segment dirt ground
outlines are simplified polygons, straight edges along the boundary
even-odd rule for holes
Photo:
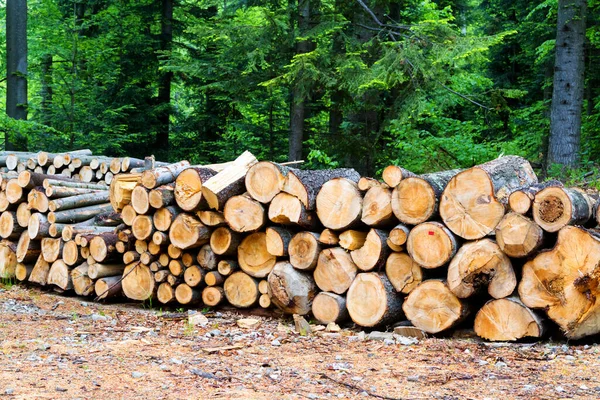
[[[186,313],[181,310],[164,310],[131,304],[98,304],[86,299],[62,296],[36,289],[13,286],[0,290],[0,398],[23,399],[332,399],[513,399],[600,398],[600,347],[593,344],[571,345],[567,343],[486,344],[474,338],[430,338],[408,345],[363,339],[364,334],[350,329],[308,337],[295,334],[291,320],[260,317],[261,325],[255,329],[241,329],[235,321],[249,316],[231,311],[207,312],[208,326],[189,325]]]

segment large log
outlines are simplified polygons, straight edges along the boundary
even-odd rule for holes
[[[367,225],[375,227],[384,227],[394,223],[395,218],[392,209],[392,194],[391,190],[379,186],[375,186],[368,190],[364,196],[362,208],[361,221]]]
[[[505,156],[461,172],[452,178],[446,187],[441,197],[439,211],[442,219],[448,228],[460,237],[469,240],[479,239],[492,233],[504,215],[506,202],[510,193],[519,188],[528,186],[537,183],[537,178],[528,161],[516,156]]]
[[[50,203],[44,189],[40,186],[34,188],[28,193],[27,198],[27,203],[30,210],[35,210],[44,213],[48,212]]]
[[[290,262],[296,269],[303,270],[312,270],[316,267],[319,255],[322,249],[321,245],[318,240],[320,234],[311,232],[298,232],[290,241],[288,250],[289,254]]]
[[[563,185],[560,181],[554,180],[550,180],[545,182],[539,183],[513,191],[509,196],[508,203],[509,208],[514,212],[521,214],[527,214],[531,208],[536,194],[540,191],[548,187],[554,186],[559,187],[563,187]]]
[[[266,211],[262,204],[246,194],[237,196],[233,196],[226,201],[223,213],[225,219],[230,228],[237,232],[252,232],[258,230],[264,226],[267,220]]]
[[[393,191],[391,201],[391,206],[394,214],[401,222],[411,225],[416,225],[434,218],[438,213],[440,198],[449,181],[462,170],[455,170],[443,171],[411,177],[402,180]]]
[[[384,274],[380,273],[371,272],[358,274],[352,283],[346,296],[346,303],[349,314],[352,320],[358,325],[365,327],[385,326],[401,319],[403,315],[402,312],[402,297],[397,294],[392,285]]]
[[[316,285],[323,291],[332,292],[338,294],[342,294],[346,292],[357,275],[357,267],[354,263],[350,255],[343,249],[338,247],[336,248],[324,249],[319,255],[317,266],[313,274]]]
[[[289,170],[291,168],[267,161],[262,161],[253,165],[248,171],[245,178],[245,187],[251,197],[261,203],[267,204],[278,194],[283,190]]]
[[[250,152],[246,151],[241,155],[230,165],[206,181],[202,187],[202,194],[206,200],[210,208],[221,211],[224,207],[225,203],[230,197],[241,194],[245,191],[245,177],[250,167],[259,161],[255,158]]]
[[[327,292],[320,292],[315,297],[312,304],[312,313],[318,321],[324,324],[335,323],[341,323],[345,321],[349,318],[349,314],[347,310],[345,297],[337,295],[338,294]]]
[[[356,184],[360,178],[360,174],[353,169],[345,168],[339,169],[306,171],[308,170],[293,170],[289,172],[284,186],[283,191],[295,196],[299,199],[307,210],[313,210],[318,209],[317,202],[318,193],[322,188],[324,184],[334,179],[343,178]]]
[[[394,165],[390,165],[385,168],[382,173],[382,179],[390,188],[394,188],[404,179],[415,176],[415,174],[403,168]]]
[[[60,259],[53,262],[50,268],[47,279],[47,284],[51,284],[56,286],[64,291],[71,290],[73,287],[70,271],[67,265]]]
[[[522,276],[518,289],[521,300],[527,307],[545,310],[550,319],[557,323],[568,338],[576,339],[595,334],[600,332],[600,306],[597,280],[600,273],[600,239],[597,232],[571,226],[566,226],[559,231],[556,244],[553,249],[542,252],[523,266]]]
[[[348,229],[359,222],[362,211],[362,196],[355,182],[345,178],[338,178],[327,181],[321,188],[316,199],[316,206],[318,218],[325,227],[336,230],[343,230]]]
[[[241,241],[241,236],[237,233],[225,227],[220,227],[213,231],[210,238],[210,246],[214,253],[221,256],[235,256],[237,253],[237,249]]]
[[[276,256],[287,256],[289,244],[293,235],[293,233],[286,229],[282,227],[273,226],[266,229],[266,242],[267,250],[271,255]]]
[[[273,268],[276,262],[276,257],[272,255],[267,251],[266,238],[266,234],[263,232],[256,232],[244,238],[239,247],[238,248],[238,262],[241,269],[247,274],[256,278],[262,278],[268,275]]]
[[[458,249],[458,243],[453,233],[442,224],[437,222],[425,222],[413,228],[410,232],[407,242],[407,251],[416,262],[424,268],[430,269],[440,267],[448,263],[456,253]]]
[[[300,226],[301,228],[309,230],[317,226],[318,222],[317,218],[313,212],[307,210],[298,198],[287,193],[282,192],[274,197],[269,207],[268,216],[271,221],[275,223],[285,225]]]
[[[17,244],[15,253],[17,262],[24,263],[30,263],[34,261],[38,258],[41,253],[41,245],[39,241],[35,241],[30,238],[28,232],[22,232],[22,233]]]
[[[126,266],[123,272],[122,288],[125,296],[133,300],[144,301],[154,297],[156,290],[156,285],[153,274],[148,267],[140,263],[136,262]]]
[[[545,327],[543,319],[540,315],[526,307],[517,297],[510,297],[506,298],[490,300],[480,309],[476,315],[474,325],[474,330],[477,335],[487,340],[494,341],[515,341],[527,337],[531,337],[538,338],[542,337],[545,331]]]
[[[180,214],[179,208],[174,206],[170,206],[163,208],[159,209],[154,213],[153,218],[153,223],[156,229],[162,232],[167,232],[171,226],[176,217]]]
[[[361,248],[351,251],[351,255],[352,259],[358,268],[363,271],[370,271],[375,269],[380,270],[385,263],[390,252],[390,249],[387,244],[387,240],[388,236],[386,232],[378,229],[371,229],[367,235],[365,242]]]
[[[284,312],[290,314],[306,315],[311,312],[312,302],[317,292],[314,280],[308,275],[295,269],[289,262],[278,262],[274,267],[268,277],[268,293],[273,303]]]
[[[37,260],[29,277],[29,282],[38,284],[44,287],[47,283],[48,274],[50,269],[50,264],[44,260],[43,255],[42,257],[41,253]]]
[[[217,172],[208,168],[196,167],[190,167],[181,172],[175,181],[174,195],[177,205],[182,209],[189,212],[198,210],[202,208],[206,208],[207,204],[202,195],[202,189],[203,183],[207,181],[213,176],[217,174]]]
[[[181,161],[181,162],[160,167],[144,171],[141,175],[140,181],[142,185],[148,189],[153,189],[159,186],[175,181],[175,180],[179,174],[190,166],[189,161]]]
[[[553,187],[545,188],[537,193],[534,200],[532,213],[535,221],[541,228],[548,232],[556,232],[566,225],[582,225],[588,222],[593,216],[593,206],[595,202],[582,190],[575,188]]]
[[[248,308],[254,306],[257,302],[260,294],[258,288],[258,281],[254,278],[241,271],[238,271],[228,276],[223,285],[224,292],[228,302],[235,307],[244,308]]]
[[[408,294],[418,285],[423,281],[423,272],[421,266],[417,263],[406,253],[391,253],[387,259],[385,269],[386,275],[396,291],[403,294]]]
[[[16,277],[16,273],[17,259],[15,251],[16,251],[16,246],[9,242],[0,242],[0,278],[5,279],[11,279]]]
[[[180,213],[172,223],[169,232],[169,238],[171,243],[175,246],[181,249],[186,249],[199,247],[209,242],[210,236],[210,230],[197,219],[193,216],[185,213]]]
[[[444,331],[453,327],[464,320],[469,313],[469,309],[463,301],[456,297],[444,282],[439,280],[428,280],[423,282],[411,291],[404,303],[403,310],[408,320],[416,327],[426,332],[434,334]]]
[[[448,268],[447,286],[458,298],[467,298],[486,288],[489,295],[496,299],[507,297],[513,293],[517,284],[517,279],[510,260],[495,242],[489,239],[484,239],[473,242],[469,242],[463,245],[452,260]]]
[[[542,245],[544,241],[544,232],[538,224],[521,214],[514,212],[510,212],[505,215],[496,228],[496,240],[502,251],[510,257],[521,258],[527,257],[534,254]]]

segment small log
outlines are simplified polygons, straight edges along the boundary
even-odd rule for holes
[[[223,276],[227,276],[239,269],[239,265],[237,261],[231,260],[222,260],[218,262],[217,271]]]
[[[74,241],[64,242],[62,256],[63,261],[69,266],[73,266],[81,264],[84,260],[80,253],[78,245]]]
[[[225,279],[226,278],[222,276],[216,271],[209,271],[211,272],[207,272],[204,279],[207,286],[215,286],[222,285]]]
[[[269,292],[268,294],[274,304],[285,313],[290,314],[306,315],[311,312],[312,302],[317,292],[314,280],[309,275],[297,270],[288,262],[278,262],[274,267],[268,276]]]
[[[155,272],[151,263],[150,268],[153,273],[154,271],[154,278],[156,283],[161,283],[166,282],[168,277],[171,273],[167,270],[163,269],[157,269]],[[160,286],[159,289],[160,291]]]
[[[405,245],[408,238],[410,232],[410,228],[402,224],[397,224],[390,232],[388,238],[389,241],[396,246],[401,246]]]
[[[48,221],[45,215],[39,213],[35,213],[30,216],[28,227],[28,234],[32,240],[38,239],[49,236],[49,229],[51,224]]]
[[[439,280],[428,280],[423,282],[411,291],[407,297],[402,308],[408,320],[416,327],[428,333],[435,334],[449,329],[455,326],[464,320],[469,313],[469,309],[463,301],[456,297],[444,282]]]
[[[50,268],[47,279],[47,284],[51,284],[56,286],[62,290],[65,291],[73,289],[73,286],[69,268],[61,259],[60,259],[53,262]]]
[[[128,251],[123,254],[123,262],[126,264],[130,264],[134,262],[139,260],[140,256],[140,254],[136,251],[130,250],[132,251]]]
[[[90,279],[87,273],[88,271],[88,264],[84,262],[80,265],[76,267],[70,272],[73,288],[76,294],[80,296],[88,296],[94,293],[94,281]]]
[[[386,189],[390,189],[390,188],[386,183],[382,182],[379,181],[373,178],[365,177],[361,177],[357,183],[358,187],[362,192],[366,192],[370,189],[374,187],[378,187]]]
[[[108,189],[100,189],[77,188],[58,186],[53,186],[51,185],[45,188],[45,193],[48,198],[55,199],[68,197],[80,195],[87,194],[99,191],[104,191]]]
[[[266,234],[263,232],[257,232],[245,237],[238,248],[238,262],[241,269],[250,276],[257,278],[262,278],[268,275],[273,268],[276,262],[276,257],[271,255],[267,250],[266,243]]]
[[[458,298],[468,298],[487,286],[488,293],[494,298],[503,298],[512,294],[516,287],[517,281],[516,276],[509,258],[504,254],[496,243],[488,238],[464,244],[458,251],[448,267],[448,275],[447,286]]]
[[[381,273],[370,272],[358,274],[350,287],[346,296],[346,305],[351,318],[357,325],[368,327],[385,326],[397,321],[402,318],[402,298],[398,295],[385,275]]]
[[[202,246],[198,252],[196,259],[198,263],[203,269],[208,270],[216,270],[218,263],[218,259],[215,253],[211,249],[210,245],[206,244],[206,245]]]
[[[396,291],[403,294],[408,294],[418,285],[423,281],[423,274],[421,266],[417,263],[406,253],[391,253],[387,259],[385,270],[386,275]]]
[[[217,211],[211,210],[206,210],[202,211],[198,211],[196,214],[202,223],[210,227],[215,227],[226,226],[227,224],[224,217],[223,213]]]
[[[173,222],[179,214],[180,212],[178,208],[174,206],[170,206],[168,207],[159,209],[154,213],[153,218],[153,223],[156,229],[163,232],[168,232]]]
[[[128,157],[123,157],[121,160],[121,171],[126,172],[134,168],[144,168],[145,166],[145,160]]]
[[[108,191],[98,191],[91,193],[57,199],[50,201],[48,205],[48,209],[53,212],[70,209],[99,204],[107,204],[109,198]],[[110,208],[106,210],[113,210]]]
[[[41,253],[46,261],[49,263],[53,263],[58,259],[62,257],[62,251],[64,243],[60,238],[54,239],[56,238],[43,238],[41,241]]]
[[[114,232],[114,228],[106,226],[82,225],[81,226],[75,225],[67,225],[62,228],[61,236],[64,241],[69,241],[74,239],[76,235],[80,234],[84,235],[95,234],[99,234],[110,233]],[[57,225],[56,223],[51,225]]]
[[[121,276],[115,276],[105,277],[98,279],[95,283],[94,289],[98,300],[100,300],[121,295],[122,291]]]
[[[95,263],[88,266],[88,275],[91,279],[95,280],[101,278],[112,276],[122,276],[124,271],[125,265],[121,264],[109,264]]]
[[[338,247],[334,248],[324,249],[319,255],[317,266],[313,274],[316,285],[323,291],[339,294],[344,294],[348,289],[355,278],[358,270],[351,257],[344,249]]]
[[[320,243],[330,246],[337,246],[339,243],[339,236],[335,231],[325,228],[321,233],[319,239]]]
[[[159,231],[157,231],[153,233],[152,237],[152,241],[155,245],[160,246],[168,245],[169,241],[168,233],[167,235],[166,233]]]
[[[200,222],[200,221],[190,214],[182,213],[177,216],[171,225],[169,232],[169,238],[171,243],[181,249],[186,249],[199,247],[209,242],[210,236],[210,230]]]
[[[146,214],[151,210],[149,199],[149,191],[144,187],[138,184],[133,190],[131,194],[131,205],[134,209],[138,215],[142,214]]]
[[[111,173],[112,172],[113,174],[117,174],[121,172],[121,166],[122,160],[119,158],[113,158],[110,163],[109,168]]]
[[[382,178],[385,183],[391,188],[395,188],[403,179],[409,178],[415,176],[415,174],[403,168],[394,165],[390,165],[385,168],[382,173]]]
[[[343,248],[350,251],[359,249],[364,245],[367,238],[368,232],[353,230],[348,230],[339,234],[339,245]]]
[[[156,290],[156,285],[153,274],[148,267],[140,263],[136,262],[126,266],[123,272],[122,288],[126,297],[133,300],[144,301],[154,297]]]
[[[191,266],[196,262],[195,258],[197,257],[197,253],[196,255],[187,252],[182,254],[181,259],[182,262],[186,268]]]
[[[563,187],[563,185],[560,181],[554,180],[550,180],[545,182],[536,184],[513,191],[509,196],[508,201],[508,205],[511,211],[524,215],[528,213],[531,209],[536,194],[540,191],[548,187],[554,186],[557,187]]]
[[[248,308],[253,306],[257,303],[259,295],[257,280],[243,272],[239,271],[228,276],[224,283],[223,289],[228,302],[235,307],[242,308]]]
[[[196,287],[201,286],[205,278],[206,272],[197,265],[194,265],[185,269],[183,277],[186,284],[191,287]]]
[[[79,171],[78,175],[80,180],[85,183],[89,183],[93,181],[95,177],[95,172],[88,166],[83,166]],[[101,172],[102,175],[106,172]]]
[[[251,197],[260,203],[267,204],[278,194],[283,190],[290,168],[282,165],[266,161],[262,161],[253,165],[248,171],[245,178],[245,187]]]
[[[268,214],[269,220],[275,223],[286,225],[294,225],[299,226],[304,229],[310,230],[318,225],[317,217],[312,212],[308,211],[297,197],[282,192],[275,196],[269,207]]]
[[[262,294],[268,294],[269,287],[268,280],[261,280],[258,285],[259,291]]]
[[[265,209],[261,203],[253,199],[247,194],[237,196],[233,196],[226,201],[223,213],[225,219],[230,228],[235,231],[241,233],[257,231],[263,227],[267,220]]]
[[[158,187],[154,189],[150,190],[148,197],[149,197],[149,205],[155,209],[163,208],[175,204],[175,196],[174,192],[175,184],[167,184]]]
[[[5,279],[10,279],[15,278],[16,269],[17,263],[16,252],[16,246],[9,242],[2,242],[0,245],[0,278]]]
[[[362,211],[362,197],[355,182],[344,178],[336,178],[325,183],[322,187],[317,196],[316,203],[316,207],[318,218],[325,227],[336,230],[345,230],[350,228],[359,222]]]
[[[169,283],[165,282],[164,282],[159,285],[157,293],[157,298],[159,302],[163,304],[167,304],[175,301],[176,300],[175,295],[175,290]]]
[[[293,234],[287,229],[282,227],[273,226],[266,229],[266,242],[267,250],[271,255],[276,256],[288,256],[288,248]]]
[[[202,190],[202,194],[206,200],[210,208],[220,211],[223,210],[225,203],[230,197],[241,194],[245,191],[245,177],[250,167],[259,161],[255,158],[250,152],[246,151],[241,155],[230,165],[203,183]]]
[[[449,181],[462,170],[457,169],[455,170],[443,171],[411,177],[404,179],[394,188],[391,199],[391,205],[394,215],[403,223],[411,225],[417,225],[432,219],[439,214],[439,201],[441,196]]]
[[[190,165],[188,161],[181,161],[181,162],[160,167],[144,171],[141,175],[140,183],[148,189],[153,189],[157,187],[174,181],[180,173],[187,169]]]
[[[48,215],[48,221],[51,223],[74,223],[84,221],[104,212],[112,211],[112,207],[110,203],[101,204],[78,208],[55,212],[50,212]]]
[[[458,173],[450,180],[441,197],[439,207],[439,212],[444,223],[453,232],[464,239],[471,240],[480,239],[493,232],[505,213],[505,205],[508,201],[509,194],[519,188],[537,183],[537,178],[528,161],[516,156],[506,156]]]
[[[24,263],[30,263],[34,261],[38,258],[41,253],[41,245],[39,241],[35,241],[30,238],[28,232],[22,232],[20,236],[17,244],[15,253],[17,262]]]
[[[369,226],[378,227],[386,227],[393,223],[395,219],[392,209],[392,194],[391,190],[379,186],[375,186],[367,191],[364,196],[362,208],[361,221]]]
[[[341,323],[345,321],[350,317],[346,305],[346,300],[345,298],[334,293],[324,292],[320,292],[315,297],[312,304],[312,313],[318,321],[323,324],[336,323]]]
[[[44,260],[43,256],[40,254],[29,277],[29,282],[38,284],[44,287],[47,283],[48,274],[50,269],[50,264]]]
[[[175,181],[174,192],[174,197],[177,204],[182,210],[190,212],[198,210],[207,207],[207,204],[202,195],[202,189],[203,183],[207,181],[213,176],[217,174],[217,172],[208,168],[196,167],[190,167],[181,172]]]
[[[271,304],[272,304],[270,296],[267,294],[261,294],[259,298],[259,303],[260,307],[265,308],[270,308]]]
[[[15,276],[18,281],[23,282],[27,281],[28,280],[33,269],[33,265],[28,265],[21,263],[17,263],[17,265],[15,269]]]
[[[163,267],[168,267],[170,263],[171,260],[169,256],[168,255],[163,253],[159,255],[159,259],[158,260],[159,264]]]
[[[532,214],[535,221],[541,228],[548,232],[556,232],[566,225],[585,225],[593,216],[593,207],[594,203],[590,197],[582,190],[575,188],[547,187],[536,194],[534,201]]]
[[[292,170],[288,175],[283,191],[292,195],[298,198],[307,210],[318,210],[317,200],[319,192],[326,183],[332,180],[342,179],[356,184],[360,178],[360,174],[353,169],[347,169],[344,168],[340,169],[307,171],[305,170]]]
[[[26,194],[27,194],[21,186],[19,186],[17,179],[9,179],[6,186],[4,190],[6,194],[6,198],[10,204],[16,204],[26,200]]]
[[[89,241],[90,255],[98,262],[102,262],[109,259],[113,259],[118,253],[115,246],[118,239],[117,235],[114,233],[103,233],[94,237]]]
[[[207,306],[214,307],[222,303],[225,298],[225,293],[223,287],[205,287],[202,292],[202,302]]]
[[[487,340],[494,341],[515,341],[527,337],[539,338],[543,336],[545,329],[544,321],[541,316],[528,308],[516,297],[507,297],[509,298],[497,299],[488,301],[478,312],[475,318],[474,326],[474,330],[477,335]]]
[[[311,232],[298,232],[290,241],[288,250],[289,254],[290,262],[294,267],[300,270],[313,270],[316,268],[319,255],[322,249],[322,247],[318,240],[320,234]]]
[[[351,255],[352,259],[358,268],[363,271],[370,271],[376,269],[378,270],[382,268],[385,263],[390,252],[390,249],[387,244],[387,240],[388,236],[386,232],[378,229],[371,229],[366,238],[364,245],[359,249],[351,251]]]
[[[210,246],[214,253],[218,255],[225,256],[233,256],[237,254],[237,249],[241,241],[241,237],[240,235],[225,227],[221,227],[213,231],[210,238]]]
[[[168,255],[169,258],[176,259],[180,258],[182,254],[182,250],[176,246],[172,244],[169,244],[167,249]]]
[[[8,202],[8,200],[6,196],[6,192],[4,191],[4,187],[0,192],[0,211],[5,211],[10,209],[14,209],[14,205]]]
[[[16,213],[17,221],[18,225],[24,228],[27,228],[29,223],[29,219],[31,216],[31,212],[28,208],[28,204],[26,203],[21,203],[18,207]]]
[[[65,180],[55,179],[55,177],[44,179],[42,186],[46,189],[51,186],[56,187],[62,187],[83,189],[100,190],[107,190],[110,188],[105,184],[97,183],[93,183],[79,182],[60,177]]]
[[[510,257],[521,258],[527,257],[533,254],[542,246],[544,239],[544,232],[539,225],[530,219],[522,215],[515,212],[510,212],[505,215],[496,228],[496,240],[502,251]]]
[[[448,263],[456,253],[459,246],[456,238],[452,232],[442,224],[437,222],[425,222],[414,227],[410,232],[407,242],[407,251],[416,262],[424,268],[431,269],[440,267]]]
[[[181,283],[176,287],[175,294],[176,299],[180,304],[185,305],[192,304],[196,303],[200,301],[202,297],[202,292],[191,287],[184,283]]]
[[[168,264],[169,271],[170,271],[173,276],[179,277],[183,276],[185,269],[185,267],[181,261],[182,260],[170,260]]]
[[[25,229],[18,224],[17,220],[17,216],[15,211],[5,211],[0,214],[0,237],[4,239],[17,240]]]
[[[147,215],[137,215],[134,219],[131,226],[133,235],[137,239],[146,241],[151,240],[153,233],[154,235],[155,229],[152,217]]]
[[[50,203],[45,193],[45,189],[40,186],[32,189],[27,196],[27,202],[29,210],[35,210],[44,213],[48,212]]]

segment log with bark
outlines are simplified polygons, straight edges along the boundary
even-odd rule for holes
[[[72,290],[73,286],[69,268],[63,261],[64,260],[60,259],[53,262],[50,267],[47,279],[47,284],[55,285],[55,286],[64,291]]]
[[[459,247],[457,239],[454,235],[447,227],[440,223],[436,222],[425,222],[413,228],[410,232],[407,241],[407,251],[416,262],[424,268],[431,269],[440,267],[448,263],[456,253]]]
[[[416,327],[426,332],[434,334],[447,330],[455,326],[464,320],[469,315],[469,309],[467,304],[462,300],[455,296],[445,283],[440,280],[428,280],[423,282],[411,291],[405,300],[402,308],[408,320]]]
[[[361,248],[364,244],[367,238],[368,232],[355,230],[347,230],[339,234],[339,246],[347,250],[352,251]]]
[[[469,240],[479,239],[493,232],[505,213],[505,204],[507,203],[509,194],[518,188],[531,186],[537,182],[537,178],[528,161],[516,156],[505,156],[461,172],[452,178],[446,187],[441,197],[439,209],[442,220],[449,229],[462,238]]]
[[[533,217],[536,223],[543,229],[548,232],[556,232],[566,225],[585,225],[593,216],[593,207],[595,202],[581,189],[573,188],[567,188],[551,186],[539,191],[535,196],[532,211]]]
[[[238,248],[238,262],[242,271],[251,276],[257,278],[262,278],[267,276],[273,268],[276,262],[276,257],[270,254],[267,250],[266,237],[266,233],[262,232],[256,232],[244,238]]]
[[[288,262],[278,262],[273,268],[267,279],[268,283],[268,294],[274,304],[285,313],[292,314],[305,315],[311,312],[312,302],[317,292],[314,280],[309,275],[297,270]]]
[[[343,230],[348,229],[360,222],[360,218],[362,211],[362,196],[355,182],[345,178],[337,178],[328,181],[323,185],[316,198],[316,207],[318,218],[325,227],[335,230]]]
[[[42,257],[41,253],[37,260],[29,277],[29,282],[38,284],[44,287],[47,283],[48,274],[50,269],[50,264],[44,260],[43,255]]]
[[[41,253],[44,258],[48,263],[52,263],[58,259],[62,257],[62,250],[65,243],[59,238],[43,238],[41,241]]]
[[[211,287],[207,287],[203,289],[202,294],[202,301],[205,305],[210,307],[214,307],[218,305],[224,301],[225,297],[225,292],[223,288],[216,286]]]
[[[165,282],[163,282],[158,286],[157,293],[157,297],[158,301],[162,304],[167,304],[175,301],[176,300],[175,295],[175,289],[169,283]]]
[[[172,224],[175,219],[180,213],[179,208],[174,206],[169,206],[164,208],[159,209],[154,213],[153,218],[153,223],[156,229],[162,232],[168,232]]]
[[[17,220],[17,216],[15,211],[5,211],[0,214],[0,236],[1,238],[13,241],[18,240],[21,234],[25,229],[18,224]]]
[[[90,255],[93,257],[95,261],[100,263],[110,259],[113,260],[119,256],[115,246],[118,239],[117,234],[108,232],[109,233],[103,233],[92,238],[90,242],[89,241]]]
[[[521,214],[514,212],[510,212],[505,215],[496,228],[496,240],[502,251],[510,257],[521,258],[532,256],[544,243],[544,232],[540,226],[529,218]]]
[[[315,170],[311,171],[303,170],[293,170],[289,172],[284,186],[283,191],[292,195],[298,198],[307,210],[313,210],[318,209],[317,202],[318,194],[324,185],[329,181],[340,178],[352,182],[356,185],[360,178],[360,174],[353,169],[345,168],[340,169],[326,170]]]
[[[359,190],[366,192],[370,189],[374,187],[379,187],[387,189],[391,189],[390,188],[386,183],[382,182],[379,181],[373,178],[365,177],[361,177],[357,183]]]
[[[537,193],[542,190],[548,187],[563,187],[563,185],[560,181],[554,180],[550,180],[545,182],[534,184],[530,186],[518,189],[509,194],[508,203],[509,208],[514,212],[521,214],[526,214],[530,211]]]
[[[385,273],[395,290],[399,293],[408,294],[418,285],[423,281],[423,272],[421,266],[417,263],[406,253],[394,253],[396,252],[390,254],[386,261]]]
[[[382,179],[390,188],[394,188],[404,179],[415,176],[415,174],[403,168],[394,165],[390,165],[385,168],[382,173]]]
[[[70,273],[73,287],[76,294],[80,296],[88,296],[94,293],[94,282],[87,274],[88,270],[88,266],[87,261],[74,268]]]
[[[140,240],[149,241],[154,233],[155,229],[152,216],[146,215],[137,215],[134,219],[131,225],[131,229],[133,234],[136,239]]]
[[[263,227],[267,220],[266,210],[261,203],[253,199],[247,194],[237,196],[233,196],[226,201],[223,213],[225,219],[230,228],[237,232],[243,233],[256,231]]]
[[[16,246],[12,243],[4,241],[0,243],[0,278],[5,279],[10,279],[15,278],[15,274],[17,263],[16,250]]]
[[[542,337],[545,331],[545,326],[543,317],[539,314],[526,307],[517,297],[510,297],[506,298],[490,300],[480,309],[476,315],[474,323],[474,330],[477,335],[487,340],[494,341],[515,341],[527,337],[531,337],[538,338]]]
[[[33,262],[38,258],[41,253],[41,246],[40,241],[32,240],[29,236],[28,232],[22,232],[17,243],[15,253],[17,262],[23,263],[27,264]]]
[[[385,263],[390,252],[390,249],[387,244],[387,240],[388,236],[387,232],[377,229],[371,229],[367,235],[363,246],[358,249],[351,251],[351,255],[352,259],[360,271],[370,271],[375,269],[380,270]]]
[[[199,250],[196,256],[196,260],[200,266],[204,269],[209,271],[217,269],[218,263],[218,257],[213,251],[209,244],[204,244]],[[182,256],[182,260],[186,257]]]
[[[401,319],[403,315],[402,312],[402,306],[403,302],[402,297],[398,295],[392,285],[383,273],[370,272],[358,274],[350,287],[346,296],[346,303],[349,314],[353,322],[364,327],[370,327],[385,326]]]
[[[275,223],[285,225],[298,226],[306,230],[310,230],[316,227],[319,222],[316,215],[312,212],[307,210],[298,198],[287,193],[282,192],[275,196],[270,204],[268,212],[269,221],[270,220]]]
[[[467,298],[486,288],[489,295],[497,299],[507,297],[513,293],[517,284],[517,279],[510,260],[495,242],[489,239],[484,239],[467,243],[460,248],[448,267],[448,274],[447,285],[458,298]]]
[[[94,287],[94,291],[96,295],[98,300],[119,296],[122,292],[121,275],[117,276],[109,276],[98,279],[95,283]]]
[[[199,247],[209,242],[210,238],[210,230],[191,214],[181,213],[174,219],[169,229],[169,238],[171,243],[175,246],[181,249],[187,249]]]
[[[235,256],[237,253],[237,249],[241,241],[241,237],[238,233],[234,232],[226,227],[220,227],[212,232],[210,239],[210,246],[214,253],[220,256]]]
[[[215,227],[226,226],[227,224],[223,215],[223,213],[217,211],[211,210],[205,210],[201,211],[198,211],[196,214],[202,223],[210,227]]]
[[[149,191],[149,205],[155,209],[158,209],[172,205],[175,201],[175,196],[174,191],[175,185],[172,183],[163,185]]]
[[[391,190],[379,186],[375,186],[368,190],[364,195],[362,208],[361,221],[367,225],[375,227],[385,227],[391,225],[396,220],[392,211],[392,194]]]
[[[111,264],[96,263],[88,265],[88,276],[94,280],[106,277],[115,276],[122,276],[124,271],[125,265],[121,264]]]
[[[202,195],[202,187],[204,183],[213,176],[217,174],[217,172],[209,168],[197,167],[189,167],[180,173],[175,181],[174,192],[175,201],[182,210],[189,212],[199,210],[208,206]]]
[[[261,203],[268,204],[278,194],[282,191],[285,185],[286,178],[290,170],[289,167],[266,161],[262,161],[253,165],[248,171],[245,178],[245,187],[251,197]]]
[[[239,264],[234,260],[220,260],[218,263],[217,267],[217,271],[223,276],[227,276],[239,269]]]
[[[316,284],[320,290],[340,294],[344,294],[348,289],[355,278],[358,270],[349,253],[339,247],[322,250],[319,256],[316,269],[314,271],[313,276]]]
[[[344,322],[350,317],[346,305],[346,301],[345,297],[329,292],[320,292],[315,297],[312,304],[312,313],[317,320],[323,324],[336,323],[340,323]]]
[[[267,250],[271,255],[280,257],[281,256],[288,256],[288,250],[289,244],[293,235],[294,234],[287,229],[282,227],[275,226],[266,228],[266,242]]]
[[[228,302],[235,307],[244,308],[248,308],[253,306],[257,303],[260,293],[258,289],[258,281],[249,275],[241,271],[238,271],[228,276],[223,285],[223,289]]]
[[[136,262],[126,266],[123,272],[123,279],[121,283],[125,296],[132,300],[145,301],[154,297],[157,289],[153,274],[148,267],[138,262]]]
[[[321,245],[318,240],[320,234],[311,232],[298,232],[290,241],[288,250],[290,262],[296,269],[303,270],[312,270],[316,267],[319,255],[322,249]]]
[[[66,210],[62,211],[52,212],[48,213],[48,221],[51,223],[75,223],[87,220],[99,214],[113,210],[110,203],[106,203],[104,204],[100,204]]]
[[[204,281],[206,273],[204,269],[197,265],[192,266],[185,269],[183,277],[186,284],[191,287],[196,287],[201,286]]]
[[[188,305],[196,303],[200,301],[202,297],[202,293],[201,291],[191,287],[184,283],[180,283],[175,290],[175,295],[177,302],[183,305]]]
[[[148,189],[153,189],[159,186],[175,181],[179,174],[190,166],[189,161],[181,161],[181,162],[160,167],[145,171],[141,174],[140,181],[141,184]]]

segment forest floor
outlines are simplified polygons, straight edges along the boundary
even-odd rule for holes
[[[0,399],[216,399],[356,399],[513,399],[600,398],[600,346],[551,342],[512,344],[486,344],[473,337],[428,338],[412,344],[399,344],[375,340],[364,340],[364,333],[345,328],[338,333],[321,333],[309,337],[295,334],[291,319],[258,317],[262,324],[257,328],[245,329],[238,327],[237,320],[249,316],[235,311],[209,312],[207,326],[190,325],[186,312],[145,308],[137,304],[99,304],[80,298],[62,296],[36,289],[13,286],[0,290]]]

